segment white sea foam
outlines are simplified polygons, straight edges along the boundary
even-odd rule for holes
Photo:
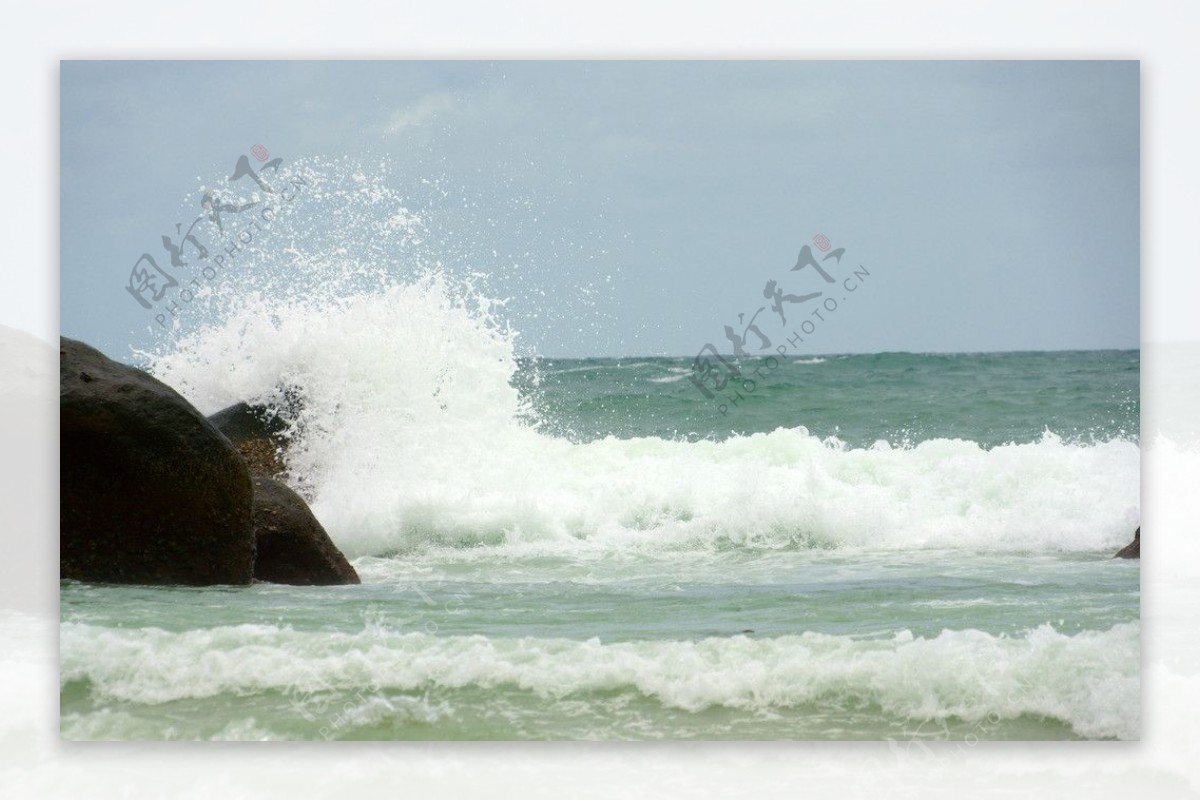
[[[95,699],[146,704],[275,690],[303,697],[322,691],[371,692],[510,688],[531,693],[550,703],[596,692],[633,691],[668,708],[697,712],[714,706],[746,710],[777,710],[808,705],[829,710],[874,705],[890,716],[918,720],[998,721],[1026,715],[1062,721],[1083,737],[1137,738],[1140,729],[1139,624],[1121,624],[1107,631],[1064,635],[1046,624],[1014,638],[975,631],[947,631],[928,639],[902,631],[889,638],[866,640],[812,633],[768,639],[738,637],[683,641],[604,642],[533,638],[506,639],[399,632],[376,624],[356,633],[306,632],[266,625],[229,626],[178,633],[154,629],[114,629],[67,622],[61,628],[61,679],[64,685],[86,680]],[[435,716],[447,712],[425,705],[404,709],[369,692],[348,711],[365,726],[390,714]]]
[[[1139,447],[1130,441],[1067,444],[1048,431],[1039,442],[985,448],[964,440],[931,440],[909,447],[849,448],[796,427],[713,443],[610,438],[579,444],[545,435],[521,421],[521,400],[511,384],[514,334],[495,323],[488,301],[435,273],[362,294],[269,301],[252,295],[242,297],[223,322],[197,331],[151,361],[153,371],[209,413],[233,401],[278,402],[280,386],[298,388],[304,399],[287,462],[334,540],[353,558],[435,545],[506,544],[583,552],[619,549],[855,547],[893,549],[952,547],[1005,551],[1101,551],[1124,545],[1139,519]]]
[[[650,382],[659,384],[672,383],[678,382],[692,375],[692,370],[684,367],[667,367],[668,375],[655,377],[649,379]]]

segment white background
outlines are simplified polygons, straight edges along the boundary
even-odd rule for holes
[[[1,529],[4,539],[1,604],[24,611],[0,613],[0,793],[15,796],[255,797],[404,796],[869,796],[1194,796],[1200,793],[1200,642],[1194,621],[1200,600],[1196,522],[1200,506],[1200,445],[1190,435],[1200,400],[1200,347],[1154,347],[1150,343],[1200,340],[1200,275],[1195,264],[1200,172],[1197,168],[1200,5],[1186,2],[1039,2],[643,3],[337,3],[256,5],[208,0],[180,6],[157,2],[57,3],[8,7],[0,38],[4,191],[0,192],[3,238],[0,322],[54,342],[58,329],[58,60],[82,58],[1114,58],[1142,60],[1142,155],[1143,521],[1148,537],[1143,569],[1143,741],[1124,743],[985,743],[905,748],[884,743],[628,744],[215,744],[59,743],[57,736],[57,451],[54,395],[45,396],[44,415],[17,422],[22,430],[41,434],[45,446],[0,439]],[[36,369],[17,371],[0,351],[0,390],[42,392],[54,378]]]

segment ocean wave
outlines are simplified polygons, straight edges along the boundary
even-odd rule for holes
[[[869,448],[851,448],[833,438],[820,439],[801,427],[714,441],[687,442],[647,437],[574,442],[544,434],[525,422],[530,410],[513,385],[515,334],[495,322],[486,303],[434,273],[417,280],[365,293],[272,300],[246,294],[222,322],[195,332],[151,359],[151,369],[208,413],[238,400],[278,404],[282,386],[301,392],[304,407],[290,420],[292,440],[286,459],[295,484],[313,499],[313,509],[347,556],[384,555],[427,547],[501,545],[593,552],[727,548],[962,548],[1017,552],[1099,552],[1123,546],[1139,518],[1139,447],[1133,442],[1067,443],[1048,431],[1040,441],[986,448],[967,440],[934,439],[898,448],[882,441]]]
[[[353,693],[360,701],[345,708],[364,726],[393,714],[434,721],[451,711],[436,704],[397,700],[395,693],[480,690],[526,693],[531,703],[554,706],[629,691],[664,708],[696,713],[716,707],[763,712],[804,709],[816,712],[876,708],[886,716],[914,721],[1000,722],[1025,716],[1059,721],[1086,738],[1138,738],[1140,727],[1139,624],[1130,623],[1068,636],[1044,625],[1009,638],[966,629],[923,639],[903,630],[881,640],[808,633],[763,640],[741,636],[690,641],[601,642],[534,638],[443,637],[394,630],[375,622],[357,633],[301,631],[271,625],[247,625],[174,632],[157,629],[111,629],[66,621],[61,628],[61,682],[65,692],[83,690],[98,705],[114,702],[152,705],[224,695],[242,696],[277,691],[282,702],[312,701]]]
[[[896,549],[963,547],[980,550],[1062,552],[1104,551],[1122,545],[1139,521],[1139,453],[1137,443],[1120,439],[1088,443],[1066,442],[1048,432],[1041,440],[986,448],[969,440],[943,439],[859,448],[794,427],[712,442],[647,437],[576,442],[544,432],[530,400],[517,389],[517,333],[497,315],[503,305],[478,290],[475,277],[455,279],[440,269],[416,269],[413,264],[439,263],[438,254],[413,244],[410,230],[378,225],[398,214],[432,225],[397,191],[335,166],[333,176],[313,174],[314,220],[286,229],[298,242],[290,256],[255,250],[255,265],[207,295],[203,304],[158,352],[143,355],[150,370],[208,414],[239,400],[275,406],[289,426],[288,474],[347,556],[385,555],[431,547],[510,546],[590,553],[620,550],[857,548]],[[630,361],[567,367],[560,371],[652,368],[650,381],[682,381],[687,366],[632,356]],[[326,220],[325,202],[355,224],[309,230],[302,226]],[[852,357],[869,363],[922,360],[911,353]]]

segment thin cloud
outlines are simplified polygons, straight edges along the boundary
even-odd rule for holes
[[[448,93],[439,92],[424,97],[414,103],[394,112],[384,124],[377,129],[379,133],[389,136],[396,136],[404,133],[413,127],[420,126],[428,123],[440,114],[452,108],[454,104],[454,97]]]

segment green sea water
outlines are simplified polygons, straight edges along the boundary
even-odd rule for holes
[[[804,427],[819,437],[834,436],[853,447],[866,447],[881,439],[897,445],[936,438],[964,438],[988,447],[1009,442],[1027,442],[1047,429],[1071,441],[1102,441],[1118,437],[1136,439],[1139,426],[1139,354],[1135,351],[1065,351],[1032,353],[828,355],[778,359],[769,368],[757,357],[736,363],[756,385],[749,391],[734,380],[710,399],[692,381],[691,359],[659,358],[529,360],[516,378],[523,390],[537,400],[535,417],[549,433],[583,439],[607,436],[723,439],[737,433],[769,432],[779,427]]]
[[[1126,351],[981,354],[812,356],[781,362],[734,404],[729,392],[709,397],[692,382],[690,358],[523,360],[493,367],[491,354],[472,351],[447,367],[361,377],[380,357],[366,348],[340,359],[288,352],[311,404],[289,459],[317,514],[364,579],[361,586],[306,588],[272,585],[208,588],[117,587],[64,581],[61,590],[61,733],[70,739],[890,739],[898,749],[926,739],[1137,739],[1140,729],[1139,565],[1110,558],[1139,524],[1139,353]],[[205,412],[220,408],[228,379],[213,362],[192,358],[183,377],[160,365]]]

